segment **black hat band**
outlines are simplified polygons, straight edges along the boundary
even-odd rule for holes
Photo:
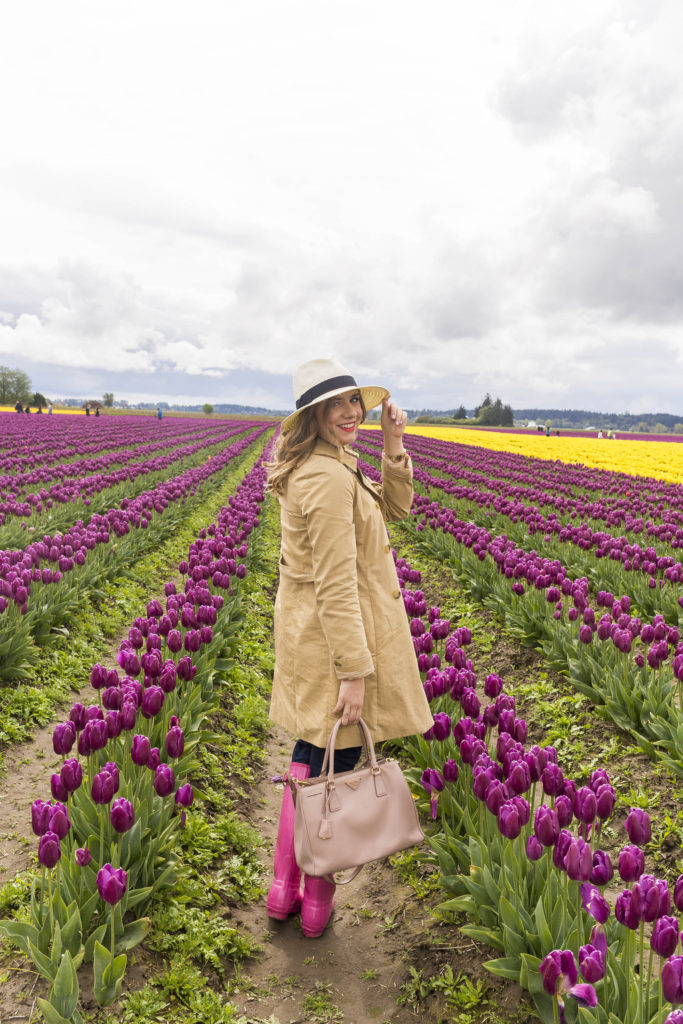
[[[317,399],[334,390],[342,388],[353,388],[357,387],[355,379],[350,375],[342,375],[336,377],[330,378],[312,387],[302,394],[296,401],[296,408],[297,410],[312,403]]]

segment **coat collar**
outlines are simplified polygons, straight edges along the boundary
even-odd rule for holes
[[[355,472],[357,467],[358,457],[356,453],[349,447],[341,447],[333,444],[319,437],[316,442],[314,453],[335,459],[348,466]]]

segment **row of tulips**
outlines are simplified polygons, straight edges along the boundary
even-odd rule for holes
[[[195,797],[189,779],[196,761],[195,748],[210,737],[205,728],[216,703],[216,689],[227,666],[225,655],[239,627],[239,582],[246,574],[265,490],[264,453],[259,457],[215,522],[201,531],[178,570],[186,578],[181,591],[173,581],[165,585],[165,604],[154,598],[133,624],[118,653],[118,670],[94,664],[89,679],[98,700],[87,706],[75,703],[67,720],[54,729],[53,746],[63,763],[51,779],[51,800],[35,800],[32,810],[32,827],[39,839],[38,857],[43,873],[34,879],[30,922],[0,921],[0,930],[23,949],[50,984],[48,998],[38,1000],[47,1024],[81,1024],[77,968],[92,961],[95,996],[100,1005],[110,1005],[121,991],[127,963],[126,951],[143,939],[150,925],[146,917],[129,920],[132,909],[141,914],[157,894],[174,882],[177,858],[177,834]]]
[[[105,515],[93,514],[86,525],[80,519],[64,534],[47,535],[31,543],[22,551],[0,552],[0,678],[12,680],[27,677],[38,658],[38,645],[45,644],[54,628],[64,622],[86,593],[91,593],[105,581],[114,577],[127,565],[133,563],[175,529],[183,514],[183,507],[207,486],[216,486],[233,463],[247,452],[268,427],[258,424],[201,464],[185,470],[173,478],[162,480],[153,488],[108,510]]]
[[[501,951],[501,957],[486,964],[493,973],[519,980],[531,991],[543,1020],[576,1019],[576,1006],[592,1008],[591,1019],[612,1024],[678,1023],[681,1012],[663,1003],[683,1003],[683,957],[679,952],[680,924],[673,911],[683,915],[683,875],[670,890],[666,881],[646,874],[643,848],[652,837],[649,816],[633,807],[624,820],[628,843],[612,854],[602,846],[603,831],[615,811],[616,795],[605,769],[594,770],[584,786],[564,776],[553,747],[525,747],[527,727],[498,674],[489,674],[481,687],[466,649],[472,637],[464,626],[453,630],[437,606],[428,608],[423,592],[410,589],[421,577],[403,558],[396,562],[426,695],[433,709],[434,725],[424,736],[403,742],[415,768],[412,773],[429,796],[431,815],[443,829],[431,839],[445,887],[453,894],[441,911],[464,911],[474,922],[463,931]],[[626,887],[610,905],[616,872]]]
[[[486,601],[505,620],[509,628],[524,641],[541,646],[550,665],[569,674],[575,686],[597,703],[603,705],[615,723],[630,732],[649,756],[661,758],[672,770],[683,775],[683,646],[678,625],[682,601],[673,585],[668,590],[658,587],[653,592],[668,614],[654,613],[650,622],[642,621],[629,594],[602,589],[591,592],[588,578],[574,578],[563,561],[519,546],[504,532],[494,536],[491,530],[460,518],[456,510],[418,493],[413,506],[414,525],[424,546],[445,561],[476,598]],[[378,468],[365,464],[364,469],[370,476],[378,476]]]
[[[201,464],[214,452],[219,452],[225,444],[243,435],[246,430],[255,427],[265,428],[266,424],[257,422],[251,423],[226,424],[222,430],[214,431],[208,436],[190,438],[186,444],[166,446],[164,453],[140,458],[136,451],[129,449],[125,465],[102,472],[70,477],[50,487],[19,495],[10,490],[0,490],[0,508],[7,521],[0,529],[0,541],[3,547],[25,547],[36,533],[62,531],[69,528],[79,516],[86,518],[95,513],[103,513],[123,499],[135,497],[143,488],[149,488],[165,478]]]

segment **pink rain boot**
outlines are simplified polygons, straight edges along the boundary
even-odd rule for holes
[[[284,792],[279,827],[274,856],[274,880],[270,888],[267,900],[267,913],[269,917],[284,921],[290,914],[298,912],[301,906],[300,880],[302,876],[295,859],[294,848],[294,824],[295,810],[290,787],[286,784]],[[290,766],[289,773],[294,779],[308,779],[311,770],[308,765],[293,762]]]
[[[313,877],[304,875],[304,892],[301,910],[301,923],[304,936],[312,938],[317,938],[323,933],[330,919],[334,906],[335,885],[320,877]]]

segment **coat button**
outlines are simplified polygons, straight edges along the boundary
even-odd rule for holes
[[[400,589],[398,589],[394,591],[393,596],[396,600],[397,599],[401,597],[401,593]]]
[[[334,661],[334,666],[340,668],[341,666],[341,662],[339,661]]]
[[[390,553],[391,549],[391,546],[388,544],[384,547],[385,553]]]

